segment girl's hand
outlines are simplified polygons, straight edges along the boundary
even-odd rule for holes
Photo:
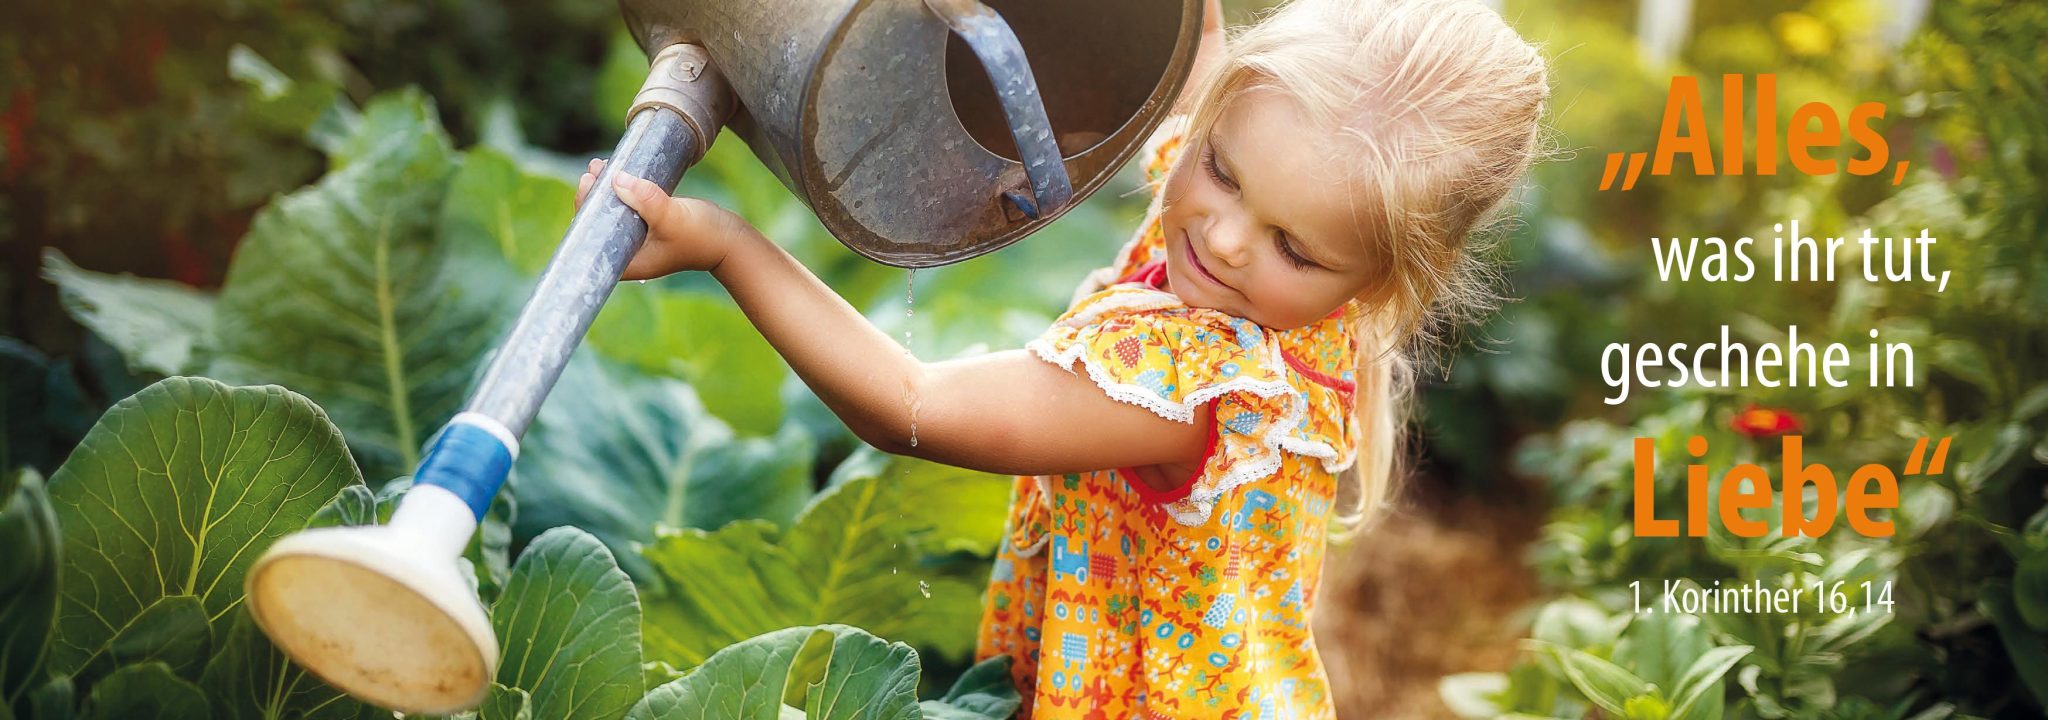
[[[741,217],[712,203],[700,199],[671,197],[657,185],[650,181],[622,172],[616,176],[615,190],[623,203],[640,214],[649,226],[647,239],[623,272],[621,280],[644,280],[690,270],[715,271],[735,244],[760,237],[759,232]],[[581,206],[604,167],[604,160],[593,159],[579,182],[575,205]]]

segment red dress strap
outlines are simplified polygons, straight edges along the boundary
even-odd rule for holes
[[[1164,260],[1156,260],[1141,266],[1119,280],[1118,284],[1138,282],[1156,289],[1164,289],[1166,278],[1166,269]]]

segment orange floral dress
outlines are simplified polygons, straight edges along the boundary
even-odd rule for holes
[[[1026,718],[1332,718],[1326,675],[1310,633],[1338,474],[1353,464],[1358,430],[1352,414],[1354,363],[1349,307],[1309,326],[1279,332],[1222,312],[1188,307],[1162,288],[1164,250],[1156,193],[1148,219],[1115,265],[1120,282],[1078,302],[1028,348],[1045,361],[1088,377],[1108,395],[1184,423],[1206,413],[1215,432],[1200,471],[1177,490],[1163,493],[1145,484],[1128,468],[1055,476],[1019,477],[984,607],[976,658],[1010,655]],[[1183,144],[1178,133],[1164,132],[1146,152],[1146,175],[1159,187]]]

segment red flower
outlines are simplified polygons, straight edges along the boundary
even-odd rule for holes
[[[1731,426],[1735,431],[1752,438],[1769,437],[1799,431],[1801,427],[1799,419],[1788,410],[1768,408],[1752,403],[1735,415],[1731,422]]]

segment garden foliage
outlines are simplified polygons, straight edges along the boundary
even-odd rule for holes
[[[118,352],[132,374],[163,378],[108,410],[46,484],[33,470],[8,474],[0,534],[9,540],[5,634],[0,635],[0,718],[122,717],[144,706],[160,717],[377,717],[299,670],[270,646],[241,608],[243,573],[272,540],[302,527],[387,520],[424,445],[457,408],[568,223],[572,186],[526,160],[530,147],[454,148],[425,96],[406,90],[380,96],[359,111],[341,103],[305,132],[328,156],[328,174],[258,212],[218,293],[80,269],[52,250],[44,266],[73,316]],[[941,698],[917,701],[968,665],[978,601],[1008,490],[1006,479],[865,452],[848,458],[852,439],[799,384],[729,303],[683,281],[621,286],[532,427],[510,481],[465,556],[504,650],[496,687],[474,717],[692,717],[745,703],[754,717],[833,717],[875,706],[904,717],[999,718],[1016,706],[1001,662],[973,667]],[[768,179],[733,141],[707,161],[704,174],[754,172],[719,184],[727,192],[763,192]],[[48,362],[24,350],[21,363],[42,369]],[[948,497],[917,508],[907,495]]]
[[[1588,42],[1558,60],[1559,87],[1629,87],[1669,75],[1777,72],[1785,98],[1884,101],[1893,111],[1887,134],[1915,165],[1902,186],[1848,177],[1659,178],[1628,193],[1594,193],[1599,162],[1567,162],[1545,169],[1543,212],[1526,232],[1553,246],[1576,227],[1600,227],[1616,267],[1651,268],[1643,238],[1679,234],[1772,237],[1772,225],[1796,217],[1838,234],[1869,226],[1880,236],[1931,232],[1941,237],[1938,261],[1957,278],[1944,293],[1860,280],[1861,253],[1846,254],[1835,283],[1711,285],[1658,282],[1653,274],[1614,278],[1615,302],[1590,301],[1545,283],[1555,276],[1517,274],[1533,294],[1518,318],[1537,316],[1538,329],[1580,324],[1579,336],[1598,339],[1676,340],[1727,323],[1741,341],[1782,341],[1787,322],[1860,346],[1870,328],[1919,350],[1911,386],[1865,388],[1865,357],[1854,357],[1851,388],[1685,390],[1630,400],[1626,413],[1594,407],[1586,391],[1554,397],[1576,419],[1520,443],[1511,466],[1545,482],[1554,506],[1529,561],[1558,598],[1535,610],[1521,661],[1510,672],[1456,675],[1443,683],[1445,701],[1469,716],[1863,718],[2038,717],[2048,699],[2048,395],[2048,260],[2048,213],[2040,183],[2048,174],[2048,92],[2039,83],[2048,8],[1965,2],[1936,5],[1925,29],[1892,58],[1880,53],[1876,17],[1849,3],[1827,3],[1765,19],[1739,12],[1706,13],[1681,68],[1648,68],[1625,43]],[[1902,477],[1896,536],[1872,539],[1842,528],[1821,538],[1783,537],[1775,509],[1750,515],[1770,525],[1761,538],[1737,538],[1716,525],[1706,539],[1634,537],[1631,441],[1644,436],[1656,444],[1657,508],[1684,507],[1687,463],[1722,469],[1753,461],[1782,479],[1778,433],[1740,420],[1756,404],[1802,419],[1806,463],[1843,471],[1873,462],[1899,469],[1919,438],[1953,438],[1947,472]],[[1674,619],[1657,602],[1663,580],[1809,589],[1796,613],[1729,613]],[[1560,112],[1555,122],[1572,138],[1599,126],[1635,133],[1593,146],[1600,151],[1650,146],[1657,103],[1593,104]],[[1563,387],[1598,387],[1596,348],[1556,345],[1577,376]],[[1858,612],[1819,611],[1813,604],[1815,582]],[[1560,18],[1566,36],[1595,37],[1601,20]],[[1683,448],[1693,434],[1706,437],[1710,451],[1696,461]],[[1480,369],[1522,361],[1520,345]],[[1636,581],[1649,614],[1633,614]],[[1558,262],[1539,252],[1531,264],[1539,271]],[[1817,500],[1810,485],[1802,509],[1813,517]]]

